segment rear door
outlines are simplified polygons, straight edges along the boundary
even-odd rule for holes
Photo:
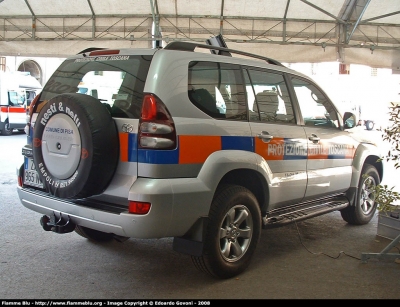
[[[8,114],[9,122],[11,125],[16,124],[26,124],[26,110],[24,106],[23,105],[25,101],[25,91],[23,90],[9,90],[8,93],[9,104],[8,109]]]
[[[149,68],[154,51],[148,51],[144,54],[144,50],[132,51],[121,50],[116,56],[116,50],[101,50],[92,52],[69,59],[62,63],[49,80],[43,90],[40,97],[41,100],[49,100],[59,94],[68,93],[81,93],[80,86],[81,82],[91,85],[91,90],[84,93],[100,100],[104,107],[108,109],[115,122],[119,135],[119,162],[113,178],[104,193],[110,196],[120,197],[127,200],[130,186],[136,180],[138,171],[138,153],[137,138],[138,126],[143,98],[143,91]],[[26,161],[25,168],[29,169],[30,164]]]
[[[298,118],[292,104],[283,73],[264,69],[248,68],[244,70],[249,112],[249,117],[252,134],[255,140],[255,152],[264,158],[267,163],[262,166],[271,174],[270,197],[270,209],[276,208],[284,204],[300,202],[303,198],[306,190],[307,180],[306,170],[307,164],[307,141],[304,129],[297,124]]]

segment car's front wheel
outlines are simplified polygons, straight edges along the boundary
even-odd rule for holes
[[[192,256],[193,263],[199,270],[219,278],[231,278],[243,272],[249,265],[259,240],[261,229],[261,214],[256,197],[247,189],[243,187],[234,185],[227,185],[218,191],[212,203],[209,215],[209,221],[206,227],[203,256]]]
[[[374,127],[374,122],[370,120],[367,120],[365,123],[366,129],[368,130],[372,130]]]
[[[380,178],[376,168],[369,164],[365,164],[362,170],[358,186],[357,196],[354,204],[342,210],[341,211],[341,215],[344,220],[350,224],[359,225],[367,224],[372,218],[375,212],[376,212],[377,204],[375,201],[375,188],[380,182]]]

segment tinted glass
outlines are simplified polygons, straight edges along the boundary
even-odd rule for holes
[[[211,62],[190,62],[189,69],[188,95],[193,104],[206,113],[214,118],[236,120],[247,120],[247,110],[245,102],[245,95],[240,66],[231,64]]]
[[[273,122],[280,123],[295,123],[295,118],[291,102],[285,81],[283,76],[281,73],[262,70],[247,69],[247,73],[245,70],[246,89],[248,101],[248,105],[251,121]]]
[[[326,127],[330,127],[339,128],[338,116],[336,111],[332,104],[325,94],[315,85],[304,79],[292,77],[292,81],[294,88],[299,104],[304,121],[305,125],[311,126]]]
[[[41,100],[48,100],[59,94],[66,93],[80,93],[93,96],[111,108],[112,116],[117,117],[122,117],[139,118],[143,96],[143,91],[151,59],[151,56],[131,56],[109,57],[105,56],[96,58],[90,57],[65,61],[55,72],[49,80],[44,88],[41,96]]]

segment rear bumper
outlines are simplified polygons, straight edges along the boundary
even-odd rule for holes
[[[134,200],[151,202],[151,209],[147,215],[137,215],[128,213],[128,208],[123,212],[117,213],[80,205],[76,202],[69,200],[56,198],[35,189],[18,187],[17,191],[21,202],[26,208],[45,215],[68,216],[74,224],[109,233],[113,233],[120,236],[146,239],[168,237],[183,236],[200,217],[207,215],[213,194],[197,179],[149,179],[139,178],[132,187],[129,194],[129,199]],[[184,189],[190,187],[190,191]]]

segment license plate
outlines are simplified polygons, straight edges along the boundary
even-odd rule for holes
[[[43,188],[43,183],[41,182],[32,159],[28,158],[26,158],[25,165],[24,180],[24,184],[40,188]]]

